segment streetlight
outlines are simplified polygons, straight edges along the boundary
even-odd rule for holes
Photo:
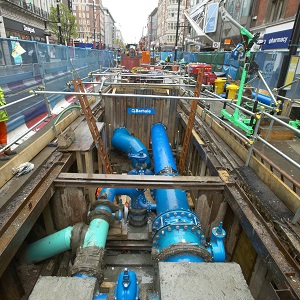
[[[62,37],[61,21],[60,16],[60,10],[59,8],[60,0],[56,0],[57,8],[57,16],[58,22],[57,22],[59,33],[58,39],[60,44],[62,45],[63,44]]]
[[[152,41],[151,44],[152,49],[153,53],[152,61],[151,64],[154,65],[155,63],[155,55],[154,51],[156,43],[154,42],[156,41]]]
[[[176,62],[177,58],[177,52],[178,34],[179,25],[180,13],[180,6],[181,0],[178,0],[178,4],[177,19],[176,33],[175,40],[175,45],[174,58],[174,62]]]
[[[103,14],[103,10],[101,6],[99,5],[96,6],[95,3],[95,1],[93,0],[92,9],[93,7],[93,23],[94,27],[93,31],[94,41],[94,49],[96,49],[96,20],[98,16],[99,16],[102,11]],[[99,42],[101,46],[101,22],[99,18],[100,37],[100,41]],[[100,11],[95,17],[95,11],[96,9],[100,9]],[[86,5],[90,6],[92,5],[88,4]]]

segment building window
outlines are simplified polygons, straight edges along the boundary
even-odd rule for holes
[[[168,13],[168,17],[171,18],[176,18],[177,16],[177,10],[175,9],[169,9]]]
[[[229,14],[234,17],[235,20],[239,21],[241,17],[244,17],[249,16],[249,13],[252,1],[248,0],[229,0],[227,1],[226,2],[226,8]]]
[[[265,20],[265,22],[275,22],[281,19],[284,15],[284,14],[286,7],[286,0],[272,0],[271,2],[270,0],[266,11]]]
[[[176,30],[177,24],[178,23],[172,22],[168,22],[168,29],[169,31],[173,31]]]

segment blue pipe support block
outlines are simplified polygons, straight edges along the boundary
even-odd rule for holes
[[[125,127],[120,127],[122,128],[117,128],[114,132],[111,142],[112,142],[112,146],[128,154],[130,153],[135,154],[143,153],[146,154],[147,158],[145,163],[147,164],[147,168],[151,168],[151,162],[149,154],[147,149],[140,140],[135,137],[131,136],[129,132]],[[132,162],[134,167],[138,164],[138,160],[136,158],[132,158]]]
[[[137,279],[136,273],[133,271],[126,269],[119,274],[118,279],[115,290],[114,296],[116,300],[134,300],[139,299],[139,285]]]
[[[106,221],[102,219],[93,219],[90,223],[84,239],[83,248],[95,246],[105,248],[106,241],[108,233],[109,227],[109,223]]]
[[[30,244],[26,249],[22,255],[22,260],[26,263],[36,263],[71,249],[71,235],[73,227],[70,226],[66,228],[50,235]]]
[[[170,147],[168,138],[165,127],[162,123],[157,123],[153,125],[152,124],[151,131],[152,147],[153,153],[154,167],[154,171],[156,175],[165,169],[165,167],[168,167],[175,171],[176,174],[177,170],[177,169],[174,157],[173,156],[171,147]]]

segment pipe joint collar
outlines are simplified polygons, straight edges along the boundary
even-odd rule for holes
[[[172,210],[174,211],[169,211],[162,214],[156,217],[153,222],[152,226],[152,230],[155,232],[171,224],[173,225],[182,224],[182,223],[187,226],[190,226],[195,229],[199,229],[201,232],[202,230],[200,220],[195,213],[192,212],[187,210]]]
[[[88,215],[88,220],[89,224],[92,220],[96,219],[100,219],[104,220],[111,226],[112,226],[114,222],[114,218],[113,214],[109,211],[105,209],[98,209],[100,210],[95,210],[91,211]]]
[[[77,249],[83,245],[85,236],[88,229],[88,227],[85,223],[81,222],[82,223],[77,223],[73,226],[71,234],[71,249],[72,253],[71,257],[74,258],[76,254]]]
[[[210,253],[204,248],[197,245],[194,245],[186,243],[178,243],[162,249],[161,251],[157,251],[156,249],[152,249],[152,260],[153,260],[158,263],[160,261],[165,261],[169,259],[171,257],[179,255],[194,256],[198,257],[202,259],[206,262],[212,262],[212,257]]]
[[[178,172],[170,166],[167,166],[165,167],[160,171],[156,174],[158,175],[162,175],[171,176],[177,175],[179,176]]]
[[[104,255],[105,251],[102,247],[92,246],[93,247],[79,248],[78,249],[76,254],[76,258],[72,267],[71,272],[72,276],[80,274],[91,277],[95,277],[99,280],[99,284],[103,283],[104,275]]]
[[[102,207],[104,206],[108,207],[111,212],[116,212],[116,211],[118,208],[113,202],[107,199],[106,194],[100,196],[100,199],[99,199],[92,204],[90,210],[97,210],[97,207],[102,206]]]

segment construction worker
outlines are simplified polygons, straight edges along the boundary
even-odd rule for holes
[[[166,57],[165,62],[169,63],[171,60],[172,54],[170,54]]]
[[[4,110],[0,110],[0,150],[2,150],[7,144],[7,130],[6,121],[10,119],[9,118],[7,112]],[[16,153],[16,151],[14,151],[9,148],[2,152],[0,154],[0,161],[10,160],[9,156],[11,155],[15,155]],[[4,94],[1,88],[0,89],[0,107],[6,105],[6,100],[5,102]]]

